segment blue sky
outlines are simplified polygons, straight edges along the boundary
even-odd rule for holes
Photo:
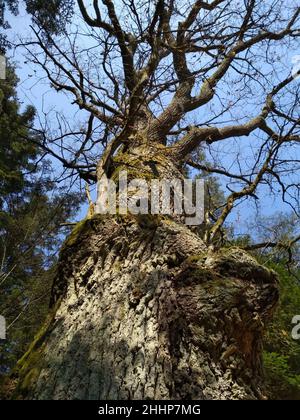
[[[55,92],[50,86],[48,81],[42,71],[28,62],[24,56],[24,52],[20,47],[10,54],[17,67],[17,73],[20,80],[18,90],[18,94],[23,107],[29,104],[33,105],[37,110],[38,114],[41,119],[52,110],[64,114],[67,119],[79,125],[84,121],[84,114],[79,112],[77,108],[70,103],[70,98],[63,94]],[[236,233],[241,233],[248,229],[247,224],[253,217],[258,207],[262,215],[270,215],[280,211],[286,212],[291,210],[286,205],[281,202],[279,195],[269,196],[265,188],[261,186],[259,195],[264,197],[259,203],[254,200],[247,200],[239,206],[237,210],[231,215],[230,220],[234,225]],[[234,141],[227,143],[226,153],[224,153],[223,144],[216,144],[214,147],[219,150],[219,155],[224,154],[223,159],[224,165],[233,172],[237,169],[236,163],[236,157],[238,153],[237,148],[240,148],[240,153],[245,155],[245,160],[241,162],[246,168],[247,164],[246,158],[251,155],[252,151],[253,138],[245,138],[240,140],[240,146]],[[8,35],[16,41],[21,34],[23,39],[31,33],[29,26],[30,20],[22,8],[18,17],[9,16],[9,20],[12,27]],[[278,53],[284,58],[285,68],[282,68],[282,75],[291,71],[293,66],[293,57],[296,52],[282,49]],[[78,216],[79,219],[85,216],[87,206],[83,206],[82,210]],[[251,114],[252,110],[250,103],[249,106],[240,111]],[[59,172],[59,164],[53,160],[53,167]],[[193,121],[195,114],[189,116],[190,121]],[[294,83],[300,83],[298,78]],[[225,187],[225,181],[221,183]]]

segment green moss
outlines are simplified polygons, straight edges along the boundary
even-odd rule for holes
[[[21,384],[20,385],[20,391],[24,394],[26,395],[27,391],[29,390],[31,386],[38,378],[40,371],[40,369],[36,367],[34,368],[32,368],[25,377]]]
[[[229,247],[223,247],[218,250],[218,252],[216,252],[216,255],[219,255],[225,257],[230,257],[234,256],[238,253],[241,253],[246,254],[246,252],[242,250],[242,249],[237,246],[231,246]]]
[[[148,164],[151,162],[155,162],[155,165],[167,167],[168,163],[168,157],[161,153],[162,151],[161,148],[154,148],[149,154],[149,145],[147,145],[147,154],[143,153],[143,148],[139,149],[140,153],[140,156],[138,156],[129,152],[124,154],[121,150],[113,159],[113,167],[114,169],[111,178],[112,180],[117,181],[121,171],[126,171],[129,180],[132,179],[144,179],[150,182],[152,180],[158,177],[158,173]],[[162,149],[165,149],[164,145]]]
[[[75,245],[77,242],[79,237],[84,230],[87,224],[89,219],[85,219],[76,224],[76,225],[66,240],[63,246],[65,246],[69,247]]]
[[[119,272],[121,271],[121,264],[119,260],[116,260],[113,265],[113,271],[118,273]]]
[[[120,320],[124,319],[128,312],[126,310],[124,306],[122,306],[119,310],[119,319],[122,319]]]
[[[187,263],[193,264],[194,263],[199,263],[197,262],[203,261],[203,256],[202,254],[198,254],[196,255],[192,255],[187,258]]]
[[[114,163],[126,165],[130,165],[132,166],[137,165],[137,167],[140,163],[141,162],[139,158],[135,157],[132,155],[128,153],[120,153],[113,158]]]
[[[150,182],[154,178],[151,170],[149,170],[140,167],[140,163],[139,161],[139,166],[128,165],[124,164],[125,165],[119,165],[114,171],[111,177],[112,180],[117,183],[119,180],[119,175],[121,171],[126,171],[128,180],[129,181],[133,179],[143,179]]]
[[[46,342],[46,338],[52,326],[55,315],[60,304],[60,299],[49,313],[44,324],[36,335],[28,350],[18,362],[12,374],[12,377],[18,380],[16,388],[13,395],[13,399],[26,396],[37,379],[41,369],[43,360],[42,356]]]
[[[193,279],[201,279],[201,281],[205,281],[212,280],[216,281],[216,280],[218,277],[216,273],[215,273],[210,269],[205,268],[205,267],[198,266],[196,267],[191,268],[190,277]]]
[[[116,182],[119,178],[119,175],[121,171],[126,171],[128,179],[139,178],[143,178],[143,173],[141,173],[141,160],[127,153],[123,154],[122,152],[121,154],[114,157],[114,166],[115,168],[111,177],[112,180]]]
[[[97,214],[92,217],[86,218],[76,224],[74,228],[63,244],[62,249],[76,245],[82,238],[83,236],[87,234],[92,230],[96,230],[98,225],[102,223],[104,219],[108,217],[112,217],[113,216]]]
[[[172,226],[178,226],[178,223],[172,219],[173,218],[169,215],[162,215],[164,214],[160,215],[161,219],[165,225]]]
[[[159,225],[161,221],[161,217],[159,215],[145,214],[147,215],[140,214],[138,215],[134,215],[135,218],[140,227],[143,228],[151,230],[156,229]]]

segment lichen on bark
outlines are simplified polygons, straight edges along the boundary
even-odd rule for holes
[[[16,392],[23,398],[34,399],[243,399],[264,398],[261,354],[262,337],[266,323],[270,319],[278,298],[276,275],[258,264],[252,257],[237,248],[209,252],[201,239],[186,226],[160,217],[146,224],[143,217],[96,216],[77,227],[62,249],[51,301],[53,316],[43,333],[20,364],[20,377]],[[35,359],[36,354],[40,355],[38,363]]]

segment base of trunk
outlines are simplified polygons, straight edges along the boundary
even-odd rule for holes
[[[145,216],[121,218],[97,216],[79,224],[66,242],[61,254],[57,277],[53,289],[51,314],[40,334],[19,364],[15,375],[19,378],[14,398],[41,399],[250,399],[263,398],[261,350],[264,327],[271,315],[278,298],[276,275],[260,265],[246,253],[236,248],[226,249],[215,253],[209,252],[203,242],[185,226],[164,218]]]

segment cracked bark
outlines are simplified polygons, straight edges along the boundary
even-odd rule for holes
[[[264,396],[261,354],[263,331],[272,314],[278,298],[276,275],[260,265],[246,253],[237,248],[225,249],[217,252],[209,251],[203,241],[185,225],[171,218],[148,216],[102,216],[98,215],[79,224],[62,249],[51,301],[52,312],[42,331],[18,365],[15,375],[18,383],[13,397],[28,399],[90,399],[260,399]],[[147,154],[147,161],[155,159],[158,171],[173,176],[176,171],[171,162],[166,166],[154,150],[152,154]],[[139,150],[139,164],[134,153],[129,155],[137,171],[143,166],[143,152]],[[150,172],[152,165],[144,165]]]

